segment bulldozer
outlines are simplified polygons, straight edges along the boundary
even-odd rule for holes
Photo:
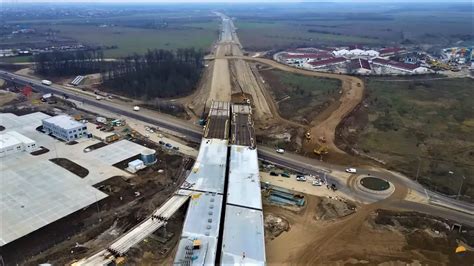
[[[315,154],[320,155],[325,155],[329,153],[329,149],[325,145],[321,145],[318,147],[316,147],[313,151]]]

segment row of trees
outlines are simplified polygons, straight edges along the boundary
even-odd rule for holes
[[[103,73],[104,86],[109,90],[114,92],[136,98],[143,98],[147,99],[159,97],[173,97],[190,93],[195,87],[199,80],[203,65],[202,61],[204,54],[202,50],[196,50],[192,48],[186,49],[179,49],[175,52],[163,50],[150,50],[144,55],[135,55],[119,61],[114,64],[108,65]]]
[[[71,76],[97,73],[103,71],[104,65],[104,56],[102,50],[80,50],[76,51],[68,51],[66,52],[56,51],[48,53],[41,53],[34,56],[35,68],[35,72],[43,76]]]
[[[136,98],[150,99],[160,97],[173,97],[190,93],[196,87],[203,67],[204,51],[192,48],[178,49],[174,52],[165,50],[149,50],[145,55],[135,55],[113,61],[104,59],[103,51],[99,50],[64,52],[54,52],[35,55],[35,70],[37,74],[44,76],[71,76],[95,73],[102,73],[105,88],[112,92]]]

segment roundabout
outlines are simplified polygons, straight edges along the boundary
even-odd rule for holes
[[[390,188],[391,184],[387,181],[383,179],[375,177],[369,177],[363,177],[359,180],[360,184],[361,185],[367,189],[377,191],[384,191]]]
[[[395,184],[383,178],[372,176],[362,175],[357,176],[352,176],[348,181],[348,187],[352,188],[352,192],[356,194],[360,201],[366,203],[371,203],[379,201],[387,198],[391,196],[395,192],[396,188]]]

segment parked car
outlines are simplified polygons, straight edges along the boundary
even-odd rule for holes
[[[348,173],[353,173],[353,174],[357,173],[357,170],[354,168],[348,168],[344,170]]]
[[[175,146],[171,147],[175,150],[179,150],[179,147]]]
[[[170,143],[166,143],[165,146],[166,148],[171,149],[173,147]]]
[[[290,178],[290,174],[287,172],[282,172],[280,175],[283,177]]]
[[[315,186],[322,186],[322,181],[319,179],[315,179],[314,181],[313,179],[312,185]]]
[[[286,151],[285,150],[281,148],[277,148],[279,149],[276,149],[276,152],[280,154],[282,154]]]
[[[165,145],[165,142],[161,140],[158,142],[160,145]]]
[[[273,171],[271,171],[270,174],[272,176],[278,176],[278,173],[277,173]]]
[[[297,175],[296,178],[297,181],[301,181],[304,182],[308,179],[303,175]]]

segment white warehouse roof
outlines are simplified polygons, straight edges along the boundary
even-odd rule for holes
[[[65,115],[58,115],[56,116],[44,119],[42,120],[48,123],[54,124],[66,130],[78,128],[77,127],[85,126],[86,125],[82,123],[74,120],[72,117]]]
[[[15,131],[10,131],[0,135],[0,149],[2,149],[6,147],[14,146],[15,145],[24,143],[25,144],[30,144],[35,143],[35,141]]]

